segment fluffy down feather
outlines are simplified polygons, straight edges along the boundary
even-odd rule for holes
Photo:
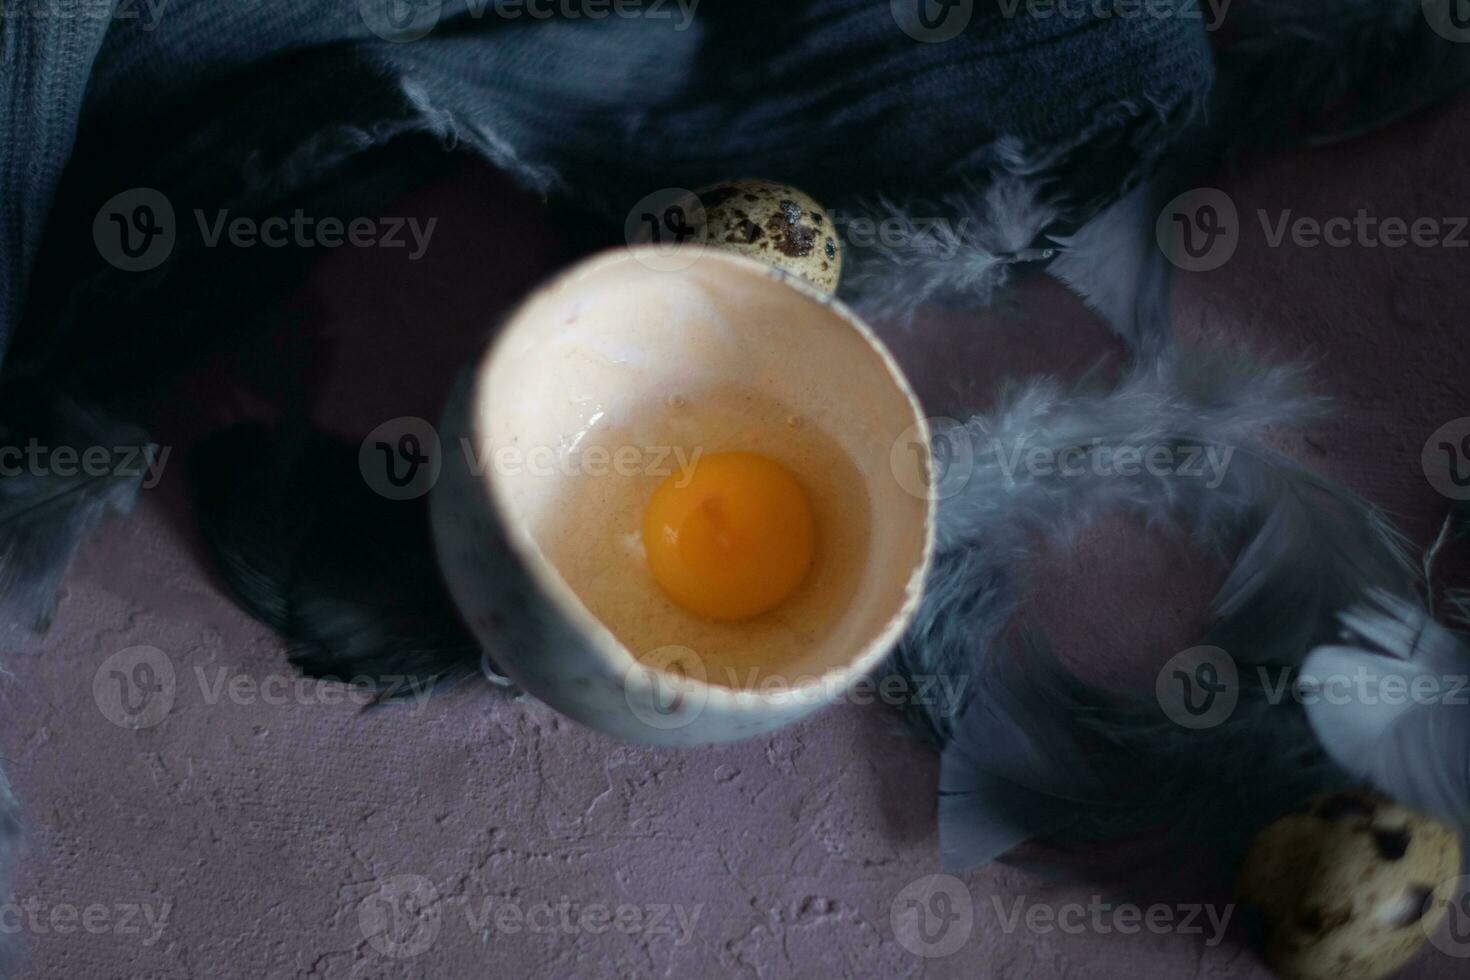
[[[947,865],[961,868],[989,862],[1023,841],[1040,837],[1065,846],[1117,839],[1166,825],[1191,834],[1208,833],[1226,849],[1303,797],[1353,781],[1321,752],[1300,709],[1256,672],[1242,670],[1239,706],[1225,724],[1201,731],[1173,725],[1154,699],[1103,692],[1074,677],[1033,640],[1019,663],[997,643],[1015,608],[1014,571],[1038,533],[1060,541],[1107,513],[1123,511],[1152,526],[1189,533],[1201,549],[1240,556],[1214,604],[1215,622],[1205,641],[1225,648],[1239,663],[1269,668],[1288,678],[1310,648],[1335,631],[1335,617],[1373,586],[1401,596],[1412,594],[1416,574],[1396,535],[1359,498],[1287,460],[1259,440],[1262,427],[1309,418],[1322,403],[1304,392],[1299,372],[1217,352],[1137,366],[1111,390],[1091,379],[1070,390],[1051,380],[1034,381],[1009,393],[997,411],[935,438],[967,440],[975,463],[959,492],[941,502],[940,551],[923,608],[895,657],[900,672],[969,680],[970,700],[957,712],[922,710],[914,723],[942,745],[941,840]],[[1164,467],[1127,476],[1085,462],[1127,447],[1215,452],[1215,479]],[[1024,464],[1036,450],[1052,460],[1073,460],[1072,472]]]
[[[1470,835],[1470,689],[1470,647],[1464,635],[1433,621],[1422,608],[1393,595],[1375,590],[1365,602],[1342,615],[1343,643],[1314,649],[1302,668],[1306,716],[1325,750],[1341,767],[1364,779],[1403,804],[1436,817]]]
[[[19,634],[48,627],[54,615],[61,582],[84,536],[111,514],[130,511],[156,449],[139,428],[62,396],[21,398],[0,413],[9,423],[0,428],[0,445],[22,450],[33,444],[47,452],[36,467],[12,466],[8,475],[0,475],[0,639],[7,647]],[[87,450],[100,448],[108,453],[106,466],[80,465]],[[63,466],[56,451],[70,450],[72,462]]]
[[[885,198],[854,217],[867,219],[875,230],[873,244],[855,243],[850,217],[846,226],[848,269],[842,289],[863,310],[871,316],[903,320],[925,303],[989,305],[996,290],[1006,283],[1018,263],[1051,257],[1042,235],[1057,220],[1057,209],[1045,200],[1046,179],[1021,163],[1018,153],[1006,155],[1010,162],[997,168],[988,184],[949,194],[936,201],[910,200],[899,204]]]

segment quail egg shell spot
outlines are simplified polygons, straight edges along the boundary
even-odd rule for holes
[[[783,184],[758,180],[739,180],[712,185],[696,192],[704,209],[704,238],[709,245],[740,252],[791,272],[825,291],[834,293],[841,276],[842,256],[836,228],[824,209],[806,193]]]

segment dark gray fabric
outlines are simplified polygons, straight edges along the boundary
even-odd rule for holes
[[[55,0],[48,16],[24,16],[9,3],[0,4],[0,357],[24,302],[27,279],[41,238],[51,198],[71,150],[84,89],[95,57],[109,24],[110,4],[88,0]]]
[[[445,148],[467,148],[510,170],[527,184],[617,218],[647,191],[736,175],[760,175],[798,183],[829,202],[892,190],[944,189],[983,169],[997,136],[1039,148],[1101,147],[1067,186],[1085,204],[1114,194],[1176,116],[1202,100],[1213,78],[1210,51],[1193,0],[1168,0],[1183,16],[1125,18],[1004,16],[995,4],[977,4],[962,35],[941,43],[921,43],[901,29],[890,3],[857,0],[702,0],[686,30],[672,2],[658,9],[669,17],[591,17],[596,8],[572,4],[573,17],[510,17],[482,4],[446,3],[433,30],[412,42],[385,40],[373,31],[383,0],[348,2],[169,0],[158,10],[126,0],[115,18],[6,19],[6,50],[19,50],[18,67],[0,80],[0,126],[5,134],[4,290],[0,298],[0,342],[14,330],[34,265],[24,342],[6,365],[8,378],[44,376],[54,368],[104,374],[114,353],[125,358],[143,331],[177,345],[210,298],[230,297],[230,279],[253,301],[268,302],[285,271],[201,254],[189,214],[196,208],[262,215],[305,203],[315,215],[359,213],[420,179]],[[101,261],[90,235],[96,210],[114,194],[139,185],[162,190],[178,212],[179,244],[161,268],[123,273]],[[374,156],[415,135],[417,151]],[[63,95],[38,113],[38,92]],[[75,127],[75,157],[58,186]]]

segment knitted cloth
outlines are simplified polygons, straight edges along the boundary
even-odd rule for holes
[[[4,0],[0,107],[0,358],[26,319],[24,350],[12,351],[4,378],[90,371],[146,347],[142,333],[177,345],[200,315],[241,302],[268,303],[290,281],[287,256],[225,262],[204,253],[189,215],[196,209],[259,217],[303,206],[314,216],[367,214],[430,173],[445,147],[468,147],[531,186],[618,218],[650,190],[748,174],[791,182],[836,205],[858,193],[945,190],[982,170],[998,136],[1040,149],[1094,147],[1068,175],[1088,201],[1112,196],[1166,132],[1171,113],[1200,101],[1213,80],[1210,52],[1195,0],[1156,0],[1130,18],[1079,4],[1043,15],[1026,3],[913,0],[702,0],[694,10],[670,0],[526,0],[519,2],[220,0]],[[92,231],[100,207],[115,195],[141,186],[162,192],[178,216],[176,246],[158,268],[128,272],[103,261]]]

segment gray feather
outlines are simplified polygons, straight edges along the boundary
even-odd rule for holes
[[[924,598],[892,659],[895,672],[910,678],[952,678],[954,698],[910,712],[909,720],[919,735],[940,748],[952,737],[954,714],[974,697],[975,670],[1015,611],[1017,599],[998,551],[978,543],[970,547],[951,548],[936,555],[928,578]]]
[[[1235,542],[1241,522],[1261,504],[1263,473],[1289,463],[1258,442],[1258,431],[1265,426],[1301,420],[1321,412],[1326,404],[1306,391],[1300,368],[1261,365],[1246,356],[1223,352],[1195,352],[1132,366],[1119,383],[1109,388],[1092,375],[1069,388],[1048,377],[1009,389],[996,412],[971,418],[966,425],[975,463],[961,491],[941,502],[940,537],[949,548],[980,536],[1000,534],[1016,540],[1037,530],[1056,535],[1071,533],[1120,508],[1155,523],[1180,523],[1218,548]],[[1191,449],[1214,449],[1223,466],[1218,484],[1208,472],[1195,475],[1141,471],[1131,475],[1104,472],[1088,464],[1120,449],[1163,447],[1181,461]],[[1071,454],[1084,465],[1073,475],[1025,465],[1028,452],[1056,459]]]
[[[54,614],[60,584],[84,536],[109,514],[130,512],[143,478],[145,456],[154,450],[139,429],[63,397],[21,414],[32,424],[10,428],[0,439],[0,444],[21,449],[33,439],[51,455],[60,447],[70,448],[79,456],[91,447],[137,449],[139,454],[129,466],[127,460],[113,457],[102,471],[88,471],[83,467],[44,465],[34,468],[11,460],[7,475],[0,475],[0,639],[13,640],[17,631],[46,629]]]
[[[930,707],[914,723],[942,743],[941,844],[952,868],[986,863],[1025,840],[1041,837],[1066,846],[1117,839],[1163,826],[1185,833],[1210,833],[1224,851],[1306,796],[1351,784],[1353,779],[1321,752],[1300,707],[1271,698],[1256,674],[1243,671],[1239,707],[1225,724],[1198,732],[1172,724],[1153,698],[1115,694],[1086,685],[1058,663],[1039,641],[1029,641],[1020,668],[997,643],[1017,606],[1013,583],[1038,534],[1060,542],[1107,514],[1125,512],[1149,525],[1190,535],[1205,551],[1240,555],[1217,600],[1211,638],[1230,638],[1227,651],[1241,662],[1294,670],[1310,647],[1335,633],[1335,617],[1373,585],[1401,594],[1413,587],[1414,572],[1397,539],[1358,498],[1278,454],[1259,439],[1263,427],[1313,418],[1324,404],[1306,391],[1298,368],[1259,366],[1243,356],[1214,351],[1135,367],[1110,389],[1092,378],[1070,388],[1046,378],[1010,391],[993,414],[973,417],[963,429],[975,462],[961,490],[940,503],[940,549],[923,607],[895,656],[896,669],[971,680],[969,701],[958,712]],[[1125,448],[1216,451],[1223,464],[1212,477],[1162,469],[1127,474],[1084,466],[1072,473],[1022,463],[1029,452],[1088,461]]]
[[[1160,210],[1154,183],[1144,183],[1088,221],[1075,234],[1053,238],[1059,250],[1047,272],[1069,287],[1135,350],[1149,357],[1163,353],[1172,340],[1169,318],[1170,271],[1163,253],[1155,241],[1154,220]]]
[[[1409,557],[1407,542],[1374,507],[1328,479],[1294,467],[1262,473],[1269,482],[1257,526],[1215,600],[1216,621],[1205,640],[1254,663],[1299,664],[1311,649],[1334,634],[1339,616],[1372,588],[1400,596],[1413,595],[1420,573]]]
[[[1350,645],[1329,645],[1313,650],[1302,668],[1307,687],[1306,714],[1322,746],[1339,764],[1402,803],[1457,826],[1462,833],[1470,833],[1470,704],[1466,704],[1466,679],[1470,677],[1470,648],[1464,637],[1433,621],[1421,607],[1387,593],[1373,592],[1368,602],[1341,617]]]
[[[939,793],[941,857],[946,868],[961,869],[988,862],[1036,836],[1050,836],[1074,825],[1081,806],[1104,797],[1107,790],[1091,771],[1081,770],[1070,762],[1079,752],[1075,728],[1058,725],[1045,715],[1057,708],[1070,713],[1078,708],[1075,682],[1064,672],[1054,677],[1055,685],[1029,675],[1031,667],[1046,671],[1048,662],[1039,656],[1023,670],[1014,658],[999,651],[984,664],[985,674],[941,758]]]
[[[1209,840],[1211,853],[1227,861],[1241,852],[1261,827],[1311,796],[1352,785],[1355,781],[1320,750],[1300,709],[1273,701],[1264,687],[1246,678],[1235,713],[1217,727],[1196,730],[1174,725],[1154,700],[1094,688],[1068,671],[1037,638],[1029,637],[1019,658],[998,650],[982,668],[982,678],[942,757],[940,783],[941,856],[947,868],[958,870],[987,864],[1028,840],[1044,840],[1055,846],[1075,849],[1162,831],[1164,846]]]
[[[899,203],[886,199],[864,206],[853,217],[869,220],[875,230],[873,243],[857,242],[848,218],[843,293],[859,308],[873,317],[906,319],[922,304],[989,306],[997,290],[1009,281],[1016,263],[1047,257],[1045,250],[1033,250],[1058,215],[1056,207],[1047,201],[1045,189],[1051,179],[1039,173],[1042,163],[1029,159],[1014,141],[999,140],[995,149],[989,178],[935,200],[911,199]]]

